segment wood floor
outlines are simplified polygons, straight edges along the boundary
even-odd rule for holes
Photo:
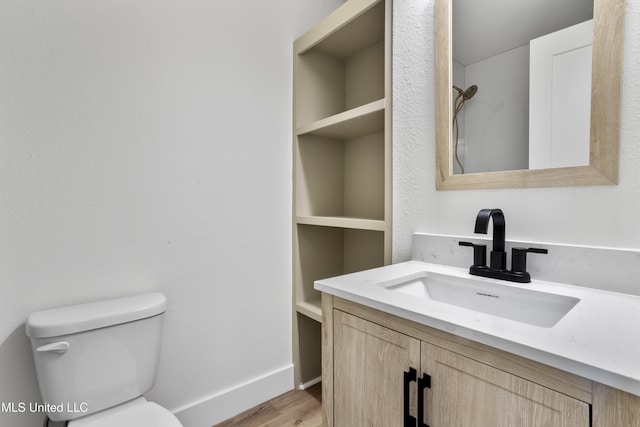
[[[286,427],[290,426],[313,427],[322,427],[321,399],[321,382],[303,391],[291,391],[244,412],[228,420],[218,424],[212,427],[234,427],[238,426],[249,427]]]

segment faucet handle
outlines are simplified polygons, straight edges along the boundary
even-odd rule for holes
[[[519,273],[526,273],[526,259],[527,253],[532,253],[547,254],[549,250],[542,248],[526,248],[518,247],[512,249],[512,272]]]
[[[481,245],[475,244],[471,242],[460,241],[459,244],[461,246],[473,247],[474,251],[474,257],[473,266],[478,267],[486,267],[486,251],[487,245]]]

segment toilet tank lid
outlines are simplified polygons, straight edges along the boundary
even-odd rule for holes
[[[124,323],[151,317],[163,313],[166,308],[166,297],[160,293],[150,293],[141,295],[119,298],[44,310],[32,313],[29,317],[26,324],[26,334],[32,338],[43,338],[60,336]]]

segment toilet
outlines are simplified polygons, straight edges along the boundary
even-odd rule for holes
[[[30,337],[40,392],[43,400],[43,410],[51,421],[65,421],[69,427],[183,427],[170,411],[155,403],[146,400],[143,396],[154,384],[160,357],[164,314],[166,307],[166,298],[161,292],[51,309],[32,313],[27,320],[26,333]]]

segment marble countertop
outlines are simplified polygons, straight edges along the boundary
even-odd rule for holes
[[[640,396],[640,297],[631,295],[535,280],[527,285],[472,276],[464,269],[415,261],[409,261],[374,269],[316,281],[315,289],[336,296],[518,355],[592,380]],[[387,289],[379,284],[425,271],[497,283],[503,285],[569,296],[581,300],[557,323],[551,327],[535,326],[427,299],[423,299]]]

